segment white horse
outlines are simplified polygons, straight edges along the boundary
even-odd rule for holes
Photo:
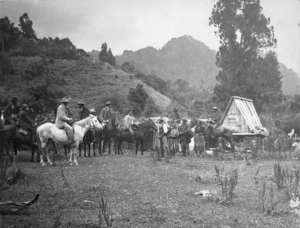
[[[87,131],[93,128],[97,130],[103,130],[103,126],[98,120],[96,116],[90,114],[88,117],[73,124],[74,134],[72,143],[68,142],[68,138],[65,130],[57,128],[54,124],[50,123],[46,123],[42,125],[37,128],[37,134],[39,142],[40,149],[42,153],[40,155],[40,161],[42,166],[46,165],[45,164],[43,159],[43,155],[46,154],[47,159],[50,165],[53,165],[47,150],[46,149],[47,143],[51,138],[56,144],[63,145],[70,145],[70,157],[69,162],[71,166],[73,164],[72,159],[73,154],[74,156],[74,161],[75,165],[79,165],[77,159],[78,146],[83,140],[83,138]]]

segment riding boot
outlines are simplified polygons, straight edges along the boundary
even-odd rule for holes
[[[73,142],[74,129],[73,129],[69,131],[66,131],[66,132],[68,139],[68,144]]]

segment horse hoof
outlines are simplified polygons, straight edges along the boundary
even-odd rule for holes
[[[79,163],[75,163],[75,166],[79,166]]]
[[[70,164],[68,165],[73,166],[73,163],[71,162],[68,163]]]
[[[50,166],[55,166],[55,164],[53,163],[49,163]]]
[[[30,162],[34,162],[33,158],[32,160],[31,158]]]
[[[41,163],[41,166],[45,166],[45,163]]]

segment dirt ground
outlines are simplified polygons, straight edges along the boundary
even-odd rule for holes
[[[140,155],[135,156],[128,151],[124,156],[98,156],[79,160],[80,166],[69,166],[67,157],[62,156],[55,159],[56,166],[41,167],[39,163],[29,163],[30,156],[28,152],[21,152],[18,159],[17,164],[23,174],[18,182],[0,193],[0,201],[11,200],[27,201],[39,192],[40,199],[24,213],[16,216],[1,216],[1,227],[42,227],[106,227],[105,223],[99,224],[99,203],[102,197],[107,201],[112,213],[112,223],[114,227],[219,227],[223,228],[236,227],[240,228],[245,227],[299,227],[298,217],[289,211],[289,201],[283,201],[272,215],[267,215],[260,210],[258,192],[261,187],[260,180],[272,176],[274,161],[257,161],[250,165],[245,165],[245,161],[218,161],[213,158],[202,158],[192,155],[185,157],[177,155],[169,161],[168,160],[156,161],[150,156],[150,152],[146,152],[144,156]],[[215,180],[215,164],[229,171],[237,167],[239,171],[239,181],[235,191],[235,197],[232,204],[222,205],[214,200],[210,200],[194,194],[201,190],[211,190],[216,191],[216,195],[220,194],[220,187]],[[297,166],[299,162],[286,161],[281,163],[288,167]],[[259,169],[258,182],[254,182],[254,177]],[[199,175],[203,181],[197,183],[195,179]],[[274,183],[275,195],[277,190]]]

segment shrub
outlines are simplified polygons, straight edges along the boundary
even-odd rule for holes
[[[233,170],[229,173],[223,174],[225,168],[221,169],[217,166],[215,166],[216,175],[219,182],[220,188],[221,186],[222,200],[220,201],[220,205],[221,204],[233,203],[232,202],[235,196],[234,191],[238,183],[238,175],[239,173],[237,168]]]
[[[13,68],[11,60],[8,56],[3,53],[0,53],[0,81],[3,82],[5,78],[3,77],[8,74],[13,74]]]

